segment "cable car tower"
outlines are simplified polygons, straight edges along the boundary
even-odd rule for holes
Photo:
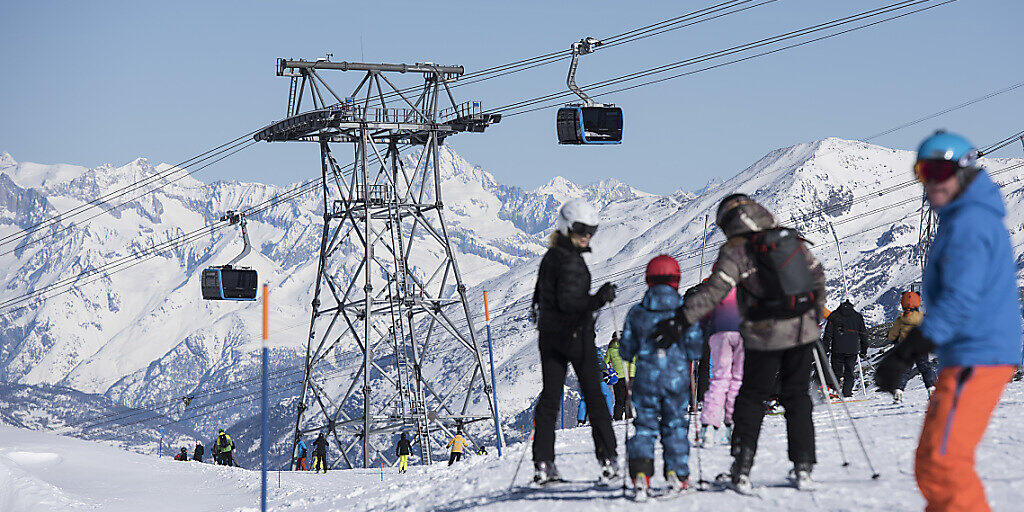
[[[391,434],[408,430],[424,464],[432,463],[432,449],[442,447],[454,430],[472,422],[497,421],[488,374],[484,369],[462,278],[445,223],[440,177],[439,147],[447,137],[463,132],[482,132],[501,117],[483,112],[480,102],[456,103],[448,84],[463,73],[463,67],[419,63],[411,65],[277,59],[277,75],[291,78],[286,117],[254,134],[256,141],[306,141],[319,145],[323,223],[314,288],[303,385],[297,404],[294,444],[300,435],[325,431],[348,467],[376,465],[374,458],[391,463]],[[320,75],[329,70],[363,72],[352,93],[342,98]],[[337,143],[352,144],[352,166],[339,167],[330,146]],[[346,372],[344,362],[336,362],[342,350],[354,348],[362,354],[359,369]],[[416,86],[399,89],[389,77],[400,73],[423,78]],[[419,149],[408,162],[398,154],[406,147]],[[301,112],[306,97],[313,109]]]

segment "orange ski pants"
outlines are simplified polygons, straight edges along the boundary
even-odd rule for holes
[[[915,459],[915,473],[918,486],[927,503],[926,512],[962,512],[989,511],[983,485],[975,470],[975,452],[1004,388],[1016,368],[1009,365],[967,367],[947,367],[941,371],[929,404]]]

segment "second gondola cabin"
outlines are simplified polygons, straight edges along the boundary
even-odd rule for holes
[[[204,268],[201,278],[201,286],[204,300],[221,300],[252,301],[256,300],[258,284],[258,275],[256,270],[245,268],[234,268],[230,266]]]

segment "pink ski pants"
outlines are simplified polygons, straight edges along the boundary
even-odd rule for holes
[[[744,358],[743,341],[739,332],[734,331],[718,332],[711,336],[709,340],[713,372],[708,390],[705,393],[700,423],[717,428],[721,426],[724,417],[724,422],[731,425],[735,400],[742,382]]]

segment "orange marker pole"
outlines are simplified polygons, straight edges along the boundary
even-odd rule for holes
[[[270,443],[268,409],[268,349],[267,342],[269,335],[268,330],[269,324],[268,320],[269,312],[269,286],[265,283],[262,289],[262,332],[261,365],[261,439],[261,510],[266,512],[267,508],[267,455]]]

